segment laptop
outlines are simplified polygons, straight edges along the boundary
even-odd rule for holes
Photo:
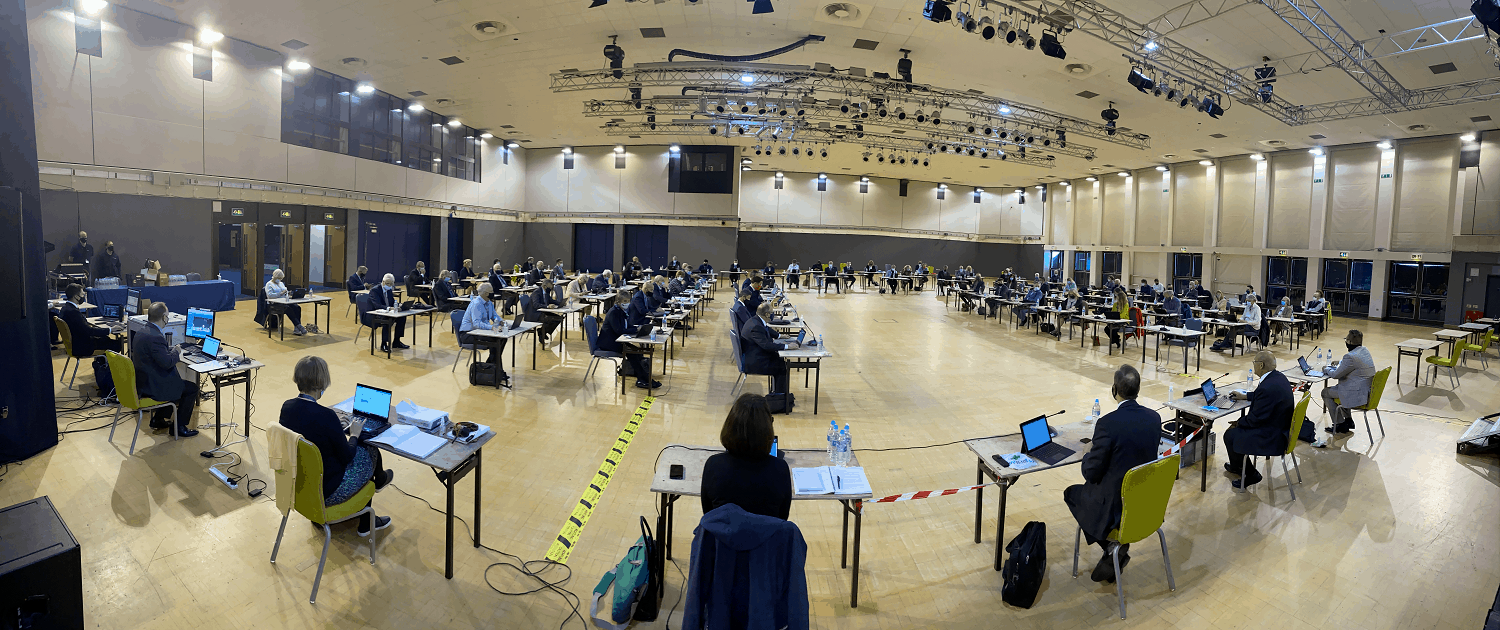
[[[1043,462],[1049,465],[1054,465],[1077,452],[1053,441],[1045,414],[1021,424],[1022,444],[1022,452],[1036,460]]]
[[[362,384],[357,384],[354,397],[353,416],[364,421],[364,425],[360,438],[372,437],[382,432],[389,427],[389,420],[393,396],[391,391]]]
[[[524,314],[518,311],[509,327],[512,330],[519,329],[521,326],[523,320]]]
[[[1216,388],[1211,379],[1204,381],[1201,386],[1202,393],[1205,400],[1205,404],[1212,405],[1218,396]]]
[[[300,287],[292,287],[290,290],[290,298],[295,300],[296,299],[301,299],[305,297],[307,293],[307,289]]]
[[[1322,377],[1325,375],[1320,371],[1314,370],[1303,356],[1299,356],[1297,360],[1300,368],[1305,376],[1314,377]]]
[[[217,360],[221,346],[221,340],[212,336],[208,336],[203,339],[203,344],[200,348],[196,346],[190,346],[188,350],[182,354],[182,361],[191,364],[197,364]]]
[[[806,338],[807,330],[804,328],[799,331],[796,340],[796,342],[799,346],[803,344]]]
[[[400,312],[404,312],[413,310],[416,300],[404,300],[401,304],[398,310]]]
[[[122,321],[123,305],[99,305],[100,318],[108,322],[116,323]]]

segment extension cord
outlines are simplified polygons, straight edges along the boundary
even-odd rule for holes
[[[237,483],[229,478],[226,474],[217,468],[210,468],[210,472],[230,489],[233,490],[237,489]]]

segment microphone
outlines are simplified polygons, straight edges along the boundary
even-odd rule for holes
[[[1053,417],[1062,415],[1066,413],[1065,409],[1057,411],[1051,414],[1046,414],[1046,417]]]
[[[248,357],[248,353],[242,348],[221,340],[221,345],[240,350],[242,355],[245,360],[250,360],[250,357]]]
[[[1230,371],[1225,373],[1211,379],[1209,379],[1211,383],[1212,382],[1215,381],[1220,378],[1222,378],[1229,375]]]

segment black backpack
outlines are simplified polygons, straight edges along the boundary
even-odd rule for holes
[[[1005,546],[1009,556],[1005,561],[1002,570],[1003,583],[1002,590],[1002,600],[1010,605],[1029,609],[1034,603],[1046,571],[1046,526],[1044,522],[1031,521],[1024,526],[1021,532]]]
[[[96,383],[101,398],[107,398],[114,394],[114,385],[106,357],[102,356],[95,356],[92,363]]]
[[[795,406],[795,395],[791,393],[772,393],[765,396],[770,413],[775,414],[790,414]]]

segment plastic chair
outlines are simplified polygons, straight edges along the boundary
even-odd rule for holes
[[[375,329],[379,327],[367,313],[371,310],[369,302],[370,298],[369,294],[356,295],[356,305],[358,320],[360,325],[357,329],[356,336],[353,341],[357,344],[359,336],[365,328],[370,328],[372,337]]]
[[[1173,338],[1166,341],[1168,348],[1168,355],[1165,363],[1170,364],[1171,360],[1171,347],[1175,346],[1183,348],[1185,355],[1189,349],[1196,348],[1199,340],[1195,339],[1190,340]],[[1202,331],[1202,323],[1201,319],[1187,319],[1184,328],[1194,331]]]
[[[748,375],[745,371],[741,346],[741,341],[738,333],[731,331],[731,343],[735,357],[737,369],[739,374],[735,384],[731,390],[731,399],[735,394],[746,381]],[[771,376],[767,376],[767,391],[770,391],[773,382]]]
[[[1145,326],[1144,316],[1141,310],[1137,307],[1131,306],[1128,312],[1128,319],[1134,322],[1133,324],[1123,324],[1119,332],[1121,352],[1124,353],[1126,342],[1130,338],[1144,338],[1144,332],[1139,329]]]
[[[82,359],[105,354],[103,350],[97,350],[86,357],[80,357],[74,354],[74,349],[70,329],[63,320],[54,316],[53,319],[64,347],[66,356],[62,374],[67,374],[69,360],[74,362],[72,375],[68,381],[68,389],[74,389],[74,381]],[[105,395],[105,391],[100,394]],[[61,374],[59,380],[61,383]]]
[[[1465,365],[1470,352],[1476,354],[1481,361],[1484,369],[1488,369],[1486,354],[1493,340],[1491,336],[1492,331],[1486,331],[1486,333],[1481,339],[1481,344],[1465,343],[1465,347],[1462,354]]]
[[[1461,355],[1468,344],[1461,340],[1454,343],[1449,357],[1441,358],[1436,356],[1426,357],[1425,361],[1432,366],[1433,377],[1435,380],[1435,375],[1438,368],[1444,368],[1448,370],[1450,375],[1450,382],[1455,390],[1458,385],[1458,376],[1456,370]]]
[[[622,353],[599,350],[598,345],[598,326],[597,319],[591,315],[583,318],[582,324],[590,352],[591,358],[590,362],[586,368],[584,378],[585,382],[596,371],[599,363],[606,359],[611,360],[615,366],[616,381],[619,379],[620,362],[625,358]]]
[[[1163,554],[1163,559],[1170,590],[1176,591],[1165,538],[1161,528],[1182,457],[1178,454],[1134,467],[1124,477],[1121,489],[1123,509],[1119,528],[1110,532],[1107,539],[1119,543],[1110,551],[1115,569],[1117,595],[1122,619],[1126,618],[1125,596],[1123,587],[1124,577],[1120,569],[1118,553],[1121,545],[1132,544],[1145,539],[1154,531],[1158,536]],[[1075,531],[1075,548],[1072,577],[1077,578],[1079,547],[1082,529]]]
[[[1373,444],[1373,433],[1368,422],[1368,414],[1373,411],[1377,417],[1377,422],[1382,430],[1382,437],[1386,436],[1383,427],[1383,422],[1377,408],[1392,369],[1388,367],[1379,371],[1372,379],[1370,393],[1366,404],[1361,406],[1348,408],[1351,412],[1356,410],[1361,411],[1367,430],[1367,434]],[[1429,362],[1435,357],[1428,357]]]
[[[111,429],[108,440],[112,442],[121,409],[129,409],[136,412],[137,421],[128,455],[133,453],[145,413],[164,407],[171,407],[173,411],[173,418],[170,422],[170,430],[173,440],[177,439],[176,403],[159,401],[138,395],[136,387],[136,373],[132,361],[123,355],[107,350],[105,355],[115,385],[116,397],[119,403],[111,423]]]
[[[1297,483],[1302,483],[1302,478],[1300,474],[1300,466],[1297,461],[1294,451],[1298,441],[1297,437],[1306,416],[1311,394],[1305,393],[1294,409],[1289,430],[1287,446],[1283,452],[1274,454],[1280,457],[1284,475],[1287,479],[1287,487],[1291,495],[1292,501],[1296,500],[1295,491],[1290,480],[1290,472],[1285,461],[1287,456],[1292,457],[1293,467],[1297,473]],[[1242,455],[1241,470],[1244,470],[1247,462],[1253,465],[1252,457],[1262,457],[1266,458],[1267,474],[1267,485],[1271,492],[1275,492],[1273,485],[1269,479],[1271,470],[1270,465],[1270,458],[1273,454],[1247,453]],[[1243,488],[1236,492],[1246,492]]]
[[[477,353],[477,344],[465,344],[462,340],[460,330],[465,312],[463,311],[454,310],[450,312],[450,322],[459,346],[460,352],[456,354],[453,366],[449,372],[456,372],[456,367],[463,354],[462,351],[467,350],[471,351],[470,362],[474,361],[474,354]]]
[[[325,536],[322,552],[309,600],[309,604],[315,604],[331,541],[331,525],[369,514],[372,524],[376,517],[373,511],[373,497],[376,491],[373,481],[369,481],[349,499],[336,505],[326,506],[322,490],[324,469],[320,451],[310,441],[298,437],[297,470],[295,476],[294,507],[296,512],[323,528]],[[283,516],[270,560],[272,564],[276,563],[279,548],[291,510]],[[375,531],[370,531],[370,563],[375,564]]]

